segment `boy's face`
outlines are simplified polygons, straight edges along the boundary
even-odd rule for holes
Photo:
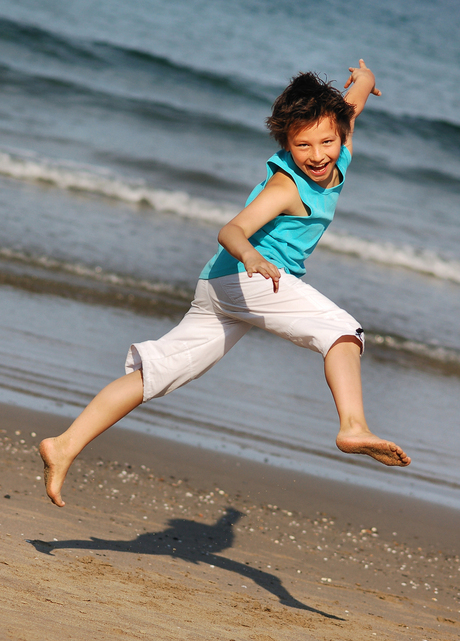
[[[308,177],[320,186],[325,188],[334,186],[336,182],[336,174],[334,170],[341,151],[341,140],[336,128],[335,122],[330,117],[325,117],[311,125],[301,128],[294,133],[288,133],[288,141],[286,149],[290,152],[295,163]]]

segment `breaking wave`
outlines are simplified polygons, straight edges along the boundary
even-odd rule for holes
[[[460,284],[460,261],[449,259],[445,259],[432,250],[414,248],[408,245],[398,246],[389,242],[375,242],[344,234],[339,234],[329,231],[321,240],[321,247],[337,253],[346,254],[359,257],[360,259],[393,267],[402,267],[423,274],[433,276],[442,280],[449,280]]]
[[[134,204],[149,206],[156,210],[177,215],[223,224],[232,218],[237,212],[233,205],[216,203],[205,199],[193,197],[182,191],[169,191],[150,187],[142,180],[129,179],[117,175],[108,169],[71,162],[56,161],[33,154],[18,152],[14,153],[0,152],[0,174],[17,179],[51,184],[62,189],[92,193]]]
[[[0,151],[0,174],[20,180],[48,183],[62,189],[92,193],[134,204],[147,206],[161,212],[222,225],[232,218],[238,211],[234,205],[191,196],[184,191],[170,191],[151,187],[143,181],[131,179],[118,175],[108,169],[71,162],[57,161],[42,157],[37,154],[18,151],[12,152]],[[389,242],[376,242],[345,234],[328,231],[321,240],[320,247],[337,253],[356,256],[363,260],[393,267],[400,267],[443,280],[448,280],[460,284],[460,261],[444,257],[431,250],[418,248],[408,245],[399,246]]]

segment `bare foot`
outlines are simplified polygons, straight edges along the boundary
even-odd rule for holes
[[[62,450],[56,438],[49,438],[44,440],[40,443],[39,450],[44,463],[44,479],[46,491],[51,501],[59,507],[63,507],[65,504],[61,497],[61,489],[65,479],[68,470],[73,460],[69,460],[67,456],[63,454]]]
[[[339,434],[336,442],[339,449],[346,453],[365,454],[388,466],[406,466],[410,464],[411,460],[399,446],[392,442],[379,438],[370,432],[345,436]]]

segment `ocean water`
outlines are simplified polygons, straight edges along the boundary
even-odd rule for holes
[[[273,100],[297,71],[315,70],[341,87],[361,56],[373,70],[383,97],[372,96],[356,125],[353,159],[334,222],[307,264],[307,280],[360,320],[366,331],[368,348],[362,362],[366,410],[372,429],[399,442],[414,459],[409,469],[387,470],[361,457],[346,457],[334,448],[337,419],[318,356],[253,329],[212,373],[169,396],[140,408],[123,423],[126,427],[322,476],[405,493],[460,508],[460,393],[460,46],[456,31],[460,9],[454,0],[374,3],[328,0],[321,4],[271,0],[189,1],[140,0],[103,2],[43,0],[0,1],[0,326],[0,397],[2,401],[74,416],[104,384],[121,373],[129,343],[162,336],[187,310],[200,269],[215,251],[218,228],[240,209],[252,187],[265,177],[265,160],[277,149],[263,128]]]

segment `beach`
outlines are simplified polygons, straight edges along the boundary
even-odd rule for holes
[[[460,484],[459,476],[460,354],[460,225],[460,50],[454,0],[374,3],[329,1],[328,10],[313,11],[308,3],[249,0],[141,0],[104,2],[47,0],[0,1],[0,328],[0,641],[122,639],[248,641],[458,640],[460,636]],[[312,70],[342,91],[349,71],[362,57],[374,72],[382,97],[371,96],[355,127],[353,160],[333,223],[306,264],[304,280],[353,315],[365,329],[366,341],[362,372],[366,416],[373,432],[399,444],[413,458],[409,468],[387,468],[366,457],[349,457],[333,446],[339,422],[319,355],[253,328],[205,377],[139,408],[81,452],[64,486],[65,509],[52,505],[45,495],[38,442],[64,430],[103,386],[123,374],[125,357],[131,343],[157,339],[173,328],[188,309],[200,271],[216,250],[218,230],[240,211],[253,188],[265,178],[267,159],[278,150],[264,125],[274,100],[297,72]]]
[[[0,0],[0,53],[2,92],[0,119],[0,402],[73,418],[105,384],[123,373],[124,360],[130,344],[159,338],[177,324],[190,305],[201,269],[216,252],[218,229],[240,211],[252,189],[266,177],[266,161],[278,149],[264,125],[274,100],[297,72],[313,70],[342,92],[350,68],[362,57],[375,74],[382,97],[371,96],[356,123],[353,158],[333,221],[306,265],[305,281],[355,317],[366,333],[366,349],[362,362],[366,417],[373,432],[399,444],[413,459],[409,468],[390,472],[363,459],[351,460],[331,446],[337,432],[337,417],[319,356],[253,328],[209,374],[166,397],[146,405],[121,426],[157,437],[321,478],[405,495],[460,510],[459,453],[460,307],[459,212],[460,204],[459,44],[449,4],[387,2],[384,21],[379,7],[362,1],[350,6],[331,0],[329,13],[315,12],[293,0],[281,4],[257,0],[224,2],[143,0],[94,4],[80,0],[64,5],[58,0],[16,3]]]
[[[51,504],[44,493],[42,468],[37,446],[43,435],[58,434],[69,422],[63,417],[2,404],[0,429],[1,491],[2,510],[0,544],[1,593],[0,638],[25,641],[75,639],[236,640],[280,641],[289,640],[452,640],[460,638],[458,581],[460,568],[460,512],[426,502],[297,473],[115,427],[87,447],[71,468],[63,494],[67,504],[62,510]]]

